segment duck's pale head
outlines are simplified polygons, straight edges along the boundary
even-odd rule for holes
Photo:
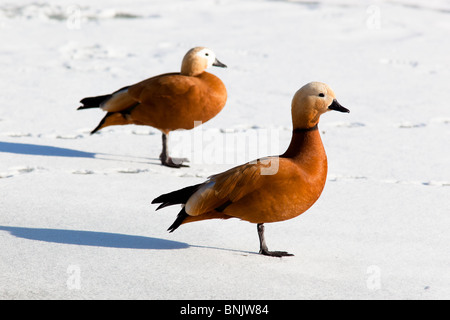
[[[294,129],[306,129],[311,128],[317,125],[321,115],[328,111],[332,110],[349,113],[350,111],[338,103],[334,92],[327,84],[319,82],[310,82],[298,90],[295,94],[292,101],[292,118]]]
[[[184,57],[182,63],[181,70],[181,74],[191,76],[195,76],[202,73],[208,68],[212,66],[222,67],[226,68],[227,66],[219,61],[216,57],[215,53],[211,49],[204,47],[196,47],[189,50]]]

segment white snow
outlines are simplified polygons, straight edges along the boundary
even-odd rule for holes
[[[450,4],[448,0],[355,1],[171,0],[133,1],[48,1],[15,0],[0,3],[0,219],[0,299],[450,299],[450,112],[448,95],[450,74]],[[340,103],[351,110],[351,114],[329,113],[322,117],[320,127],[329,162],[329,178],[320,200],[306,213],[290,221],[265,225],[269,249],[290,251],[296,256],[278,259],[258,255],[257,226],[237,220],[200,222],[184,225],[170,235],[167,230],[180,208],[173,206],[157,212],[151,202],[157,195],[203,181],[207,177],[254,158],[283,152],[289,143],[291,131],[290,102],[295,91],[309,81],[324,81],[334,89]],[[76,111],[79,100],[87,96],[106,94],[156,74],[178,71],[185,51],[198,45],[210,47],[228,69],[210,68],[226,84],[229,96],[225,109],[214,119],[193,131],[178,131],[171,136],[172,154],[191,158],[191,168],[173,169],[160,166],[161,136],[155,128],[133,126],[109,127],[94,135],[88,135],[104,115],[101,110]]]

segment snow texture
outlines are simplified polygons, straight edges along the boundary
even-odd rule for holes
[[[18,0],[0,3],[0,88],[0,299],[450,299],[450,111],[448,97],[450,73],[450,4],[449,0],[337,1],[190,0],[117,1],[45,1]],[[270,250],[285,250],[296,255],[280,259],[258,255],[257,226],[235,219],[187,224],[170,234],[166,232],[180,208],[172,207],[156,212],[151,200],[160,194],[203,181],[208,176],[261,156],[283,153],[289,143],[291,132],[290,101],[296,90],[309,81],[327,82],[334,90],[340,103],[351,110],[351,114],[328,113],[321,118],[320,128],[329,162],[328,180],[321,198],[308,212],[290,221],[265,225]],[[79,100],[87,96],[106,94],[159,73],[178,71],[185,51],[197,45],[210,47],[228,68],[208,70],[223,79],[229,94],[227,105],[219,115],[196,130],[175,132],[170,136],[173,155],[191,158],[190,168],[174,169],[160,166],[161,136],[155,128],[134,126],[109,127],[96,134],[89,134],[103,116],[102,110],[77,110]]]

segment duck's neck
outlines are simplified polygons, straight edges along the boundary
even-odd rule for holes
[[[285,153],[280,157],[289,158],[297,162],[297,161],[308,167],[322,167],[326,166],[327,160],[325,152],[320,135],[317,125],[310,128],[299,128],[293,130],[292,138],[289,146]]]

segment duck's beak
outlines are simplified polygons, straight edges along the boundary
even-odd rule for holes
[[[334,110],[336,111],[349,113],[351,111],[339,104],[339,102],[335,99],[334,99],[332,104],[327,108],[330,110]]]
[[[227,68],[227,65],[226,65],[221,62],[216,58],[213,64],[211,65],[218,67]]]

